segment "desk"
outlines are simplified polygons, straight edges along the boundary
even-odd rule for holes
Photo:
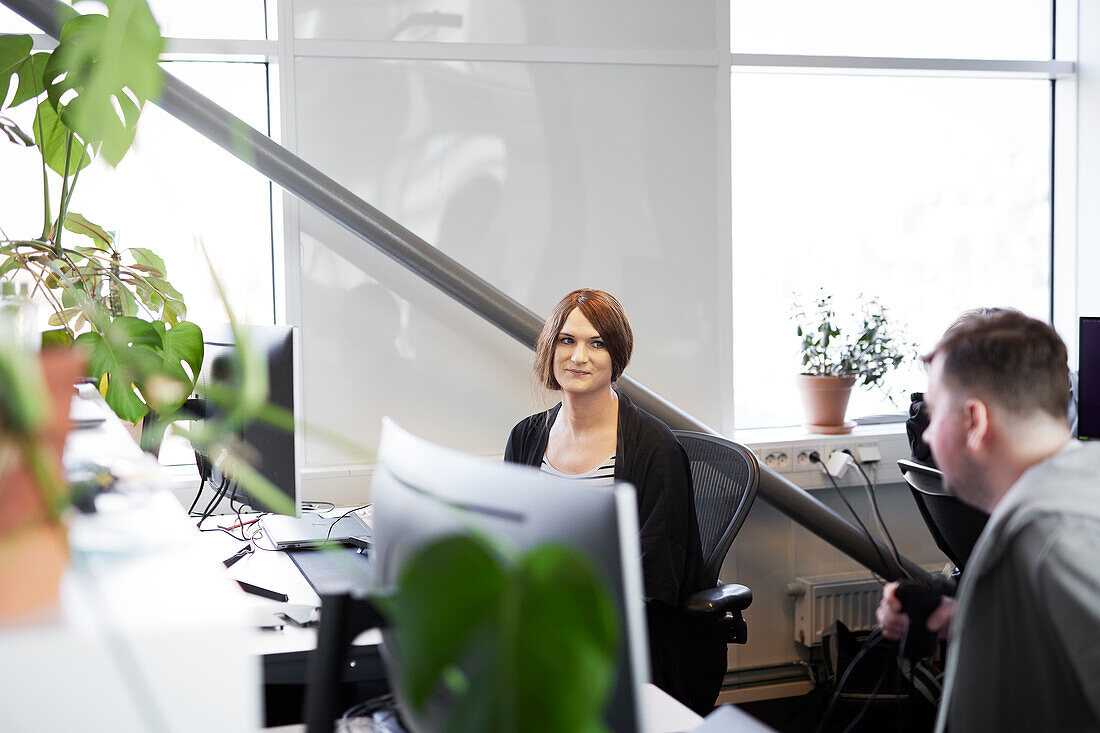
[[[226,570],[221,563],[242,545],[221,532],[198,533],[182,507],[165,488],[157,463],[140,452],[113,415],[100,426],[71,434],[64,459],[69,470],[84,460],[106,461],[121,479],[120,492],[97,497],[95,514],[73,516],[69,525],[73,562],[63,582],[60,604],[49,612],[0,629],[0,728],[4,731],[108,731],[112,733],[201,730],[205,733],[235,733],[260,729],[262,684],[302,684],[309,655],[316,645],[316,630],[286,626],[280,631],[258,631],[257,614],[270,614],[284,605],[243,593],[231,579],[239,579],[286,593],[292,603],[315,605],[320,601],[288,556],[279,552],[255,552]],[[648,732],[659,733],[690,728],[699,718],[650,684],[643,690]],[[372,630],[360,636],[345,675],[346,681],[370,681],[384,678],[378,649],[381,633]]]

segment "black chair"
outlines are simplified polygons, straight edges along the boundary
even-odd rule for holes
[[[898,465],[903,477],[908,484],[922,516],[937,546],[951,561],[961,573],[979,536],[983,530],[989,517],[987,513],[964,502],[946,491],[943,485],[943,474],[939,470],[912,460],[900,459]]]
[[[679,430],[673,432],[686,451],[689,460],[708,589],[694,594],[685,601],[684,608],[689,614],[701,619],[711,620],[723,628],[727,643],[745,644],[747,640],[747,626],[741,613],[752,603],[752,592],[747,586],[735,584],[725,585],[718,578],[722,563],[756,498],[759,480],[759,467],[755,455],[742,445],[713,435]]]

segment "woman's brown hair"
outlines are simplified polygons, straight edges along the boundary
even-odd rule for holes
[[[556,391],[562,389],[553,374],[553,359],[557,338],[571,312],[578,308],[599,334],[611,357],[613,383],[620,376],[630,360],[633,346],[633,333],[624,311],[618,300],[604,291],[589,289],[578,289],[564,296],[555,307],[545,323],[537,342],[534,369],[536,380],[543,387]]]

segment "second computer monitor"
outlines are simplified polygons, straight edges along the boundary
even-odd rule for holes
[[[300,515],[300,435],[259,421],[254,421],[242,427],[239,434],[246,460],[295,505],[294,515]],[[253,349],[261,355],[267,371],[268,383],[268,403],[294,415],[297,407],[295,374],[298,361],[296,331],[292,326],[272,325],[244,325],[238,327],[246,330]],[[222,408],[209,399],[208,388],[213,385],[234,388],[238,382],[233,367],[237,347],[231,326],[225,324],[208,328],[204,334],[204,363],[198,386],[207,392],[203,411],[209,415],[217,415]],[[261,511],[271,511],[271,507],[249,495],[234,484],[229,495]],[[214,476],[215,485],[220,480]]]
[[[561,543],[582,551],[599,569],[616,603],[623,632],[617,659],[617,677],[605,719],[614,731],[642,730],[641,685],[649,681],[648,648],[643,609],[643,593],[635,491],[627,483],[603,488],[554,477],[531,468],[491,462],[434,445],[414,436],[387,419],[383,426],[376,471],[371,483],[371,499],[374,505],[374,540],[371,558],[379,585],[392,587],[405,560],[425,543],[445,535],[473,529],[507,538],[521,549],[548,542]],[[402,698],[393,656],[386,654],[392,689]],[[386,645],[392,645],[393,637],[387,635]]]

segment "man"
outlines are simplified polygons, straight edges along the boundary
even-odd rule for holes
[[[924,436],[952,494],[992,514],[962,574],[957,600],[945,597],[926,621],[929,629],[949,638],[948,662],[936,731],[1100,731],[1100,446],[1071,440],[1067,417],[1069,378],[1065,345],[1050,326],[1011,310],[956,322],[925,361],[930,368],[926,400],[931,419]],[[886,585],[877,614],[886,638],[900,639],[908,622],[890,584]]]

